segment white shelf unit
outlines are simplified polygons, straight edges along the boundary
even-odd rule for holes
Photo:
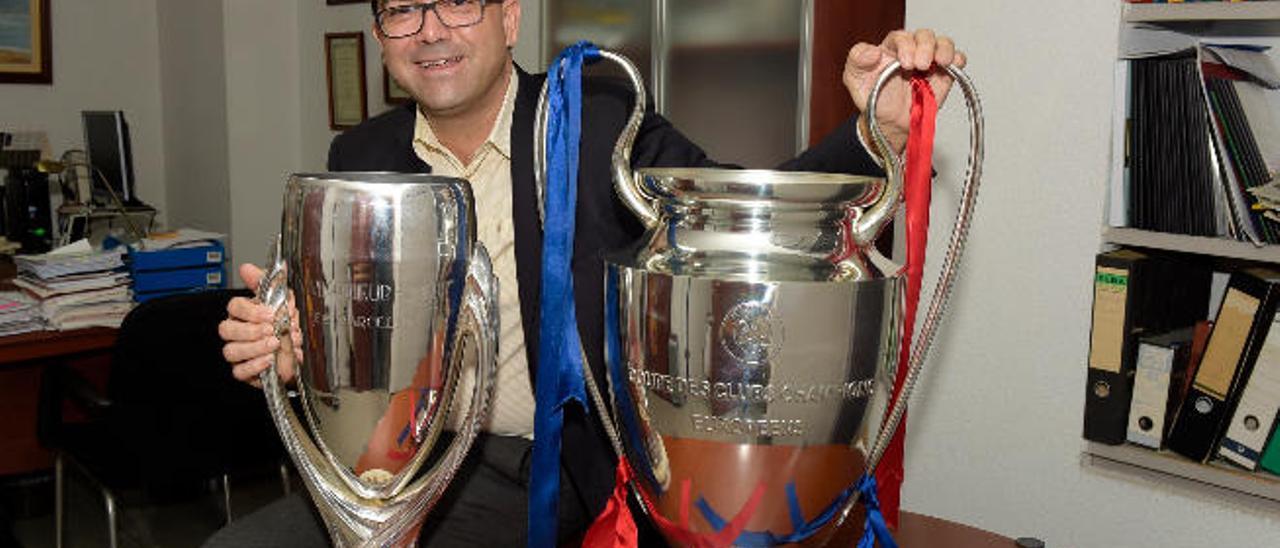
[[[1242,37],[1250,41],[1260,40],[1273,45],[1280,39],[1280,0],[1243,2],[1210,2],[1163,4],[1123,4],[1122,28],[1147,23],[1216,39]],[[1280,478],[1263,471],[1252,473],[1219,461],[1203,465],[1168,451],[1155,451],[1129,444],[1114,446],[1084,441],[1083,462],[1097,466],[1143,471],[1174,482],[1183,481],[1198,485],[1209,485],[1232,492],[1280,503]],[[1280,269],[1280,245],[1256,246],[1250,243],[1221,238],[1192,236],[1104,226],[1101,231],[1104,244],[1180,252],[1219,259],[1225,262],[1238,261],[1266,264]]]
[[[1280,1],[1269,0],[1265,1],[1231,2],[1205,2],[1166,4],[1125,4],[1123,17],[1126,22],[1225,21],[1264,21],[1280,19]]]
[[[1101,459],[1106,463],[1115,463],[1138,468],[1261,498],[1280,503],[1280,478],[1264,472],[1251,472],[1223,463],[1202,464],[1168,451],[1157,451],[1126,444],[1114,446],[1086,441],[1084,455],[1090,460]]]

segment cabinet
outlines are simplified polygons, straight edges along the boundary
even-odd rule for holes
[[[1154,26],[1217,42],[1242,40],[1280,46],[1280,1],[1256,1],[1240,3],[1217,2],[1182,4],[1125,4],[1122,9],[1121,40],[1123,45],[1128,34],[1139,32],[1143,26]],[[1083,453],[1085,463],[1103,466],[1113,465],[1155,473],[1164,479],[1178,478],[1280,502],[1280,477],[1261,472],[1252,473],[1221,463],[1199,464],[1165,451],[1154,451],[1131,445],[1111,446],[1086,441]],[[1218,238],[1180,235],[1113,226],[1102,228],[1102,238],[1107,248],[1123,246],[1191,254],[1224,264],[1267,264],[1274,267],[1280,266],[1280,246],[1256,246],[1250,243]],[[1117,146],[1111,189],[1122,183],[1116,178],[1123,177],[1119,164],[1124,161],[1124,146]],[[1117,91],[1116,101],[1126,101],[1123,91]],[[1122,139],[1125,133],[1117,131],[1114,135]]]

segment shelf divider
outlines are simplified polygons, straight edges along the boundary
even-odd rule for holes
[[[1264,472],[1250,472],[1222,463],[1200,464],[1168,451],[1156,451],[1128,444],[1114,446],[1087,441],[1083,452],[1086,456],[1135,467],[1266,499],[1280,503],[1280,478]]]
[[[1131,228],[1109,227],[1103,230],[1103,238],[1106,243],[1173,251],[1270,263],[1280,263],[1280,246],[1256,246],[1250,243],[1221,238],[1193,236],[1155,232]]]

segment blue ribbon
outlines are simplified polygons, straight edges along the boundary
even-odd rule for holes
[[[866,508],[866,518],[864,526],[864,533],[856,548],[874,548],[877,542],[884,548],[898,548],[892,537],[879,507],[876,482],[872,474],[867,473],[860,478],[856,487],[861,495],[861,500]]]
[[[600,58],[599,51],[589,43],[580,42],[565,49],[552,63],[548,75],[547,175],[544,202],[544,235],[541,274],[539,351],[535,388],[534,440],[530,475],[528,547],[551,547],[556,546],[561,442],[564,407],[574,400],[585,409],[585,392],[571,268],[575,222],[582,97],[581,74],[583,61]]]
[[[755,531],[745,530],[734,540],[733,545],[751,548],[761,548],[789,544],[801,543],[816,534],[829,522],[833,519],[852,494],[853,489],[847,489],[839,494],[835,500],[830,504],[811,521],[805,523],[794,482],[790,482],[786,485],[789,513],[793,531],[785,536],[768,531]],[[703,517],[717,532],[727,526],[727,521],[715,511],[705,499],[700,496],[696,505]]]

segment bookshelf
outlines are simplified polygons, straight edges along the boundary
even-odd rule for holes
[[[1201,488],[1212,487],[1242,496],[1261,498],[1273,503],[1280,503],[1280,477],[1264,471],[1252,472],[1218,461],[1203,464],[1165,450],[1157,451],[1131,444],[1110,445],[1082,439],[1081,462],[1087,466],[1104,467],[1123,474],[1142,475],[1171,484],[1180,483]],[[1153,25],[1173,29],[1178,32],[1232,42],[1236,37],[1246,41],[1259,41],[1273,46],[1280,45],[1280,1],[1182,3],[1176,4],[1122,4],[1120,32],[1136,32],[1135,28]],[[1257,246],[1250,243],[1221,238],[1181,235],[1131,228],[1103,226],[1100,231],[1104,249],[1119,246],[1176,252],[1204,257],[1222,265],[1263,264],[1280,268],[1280,245]],[[1274,53],[1273,60],[1280,60]]]

